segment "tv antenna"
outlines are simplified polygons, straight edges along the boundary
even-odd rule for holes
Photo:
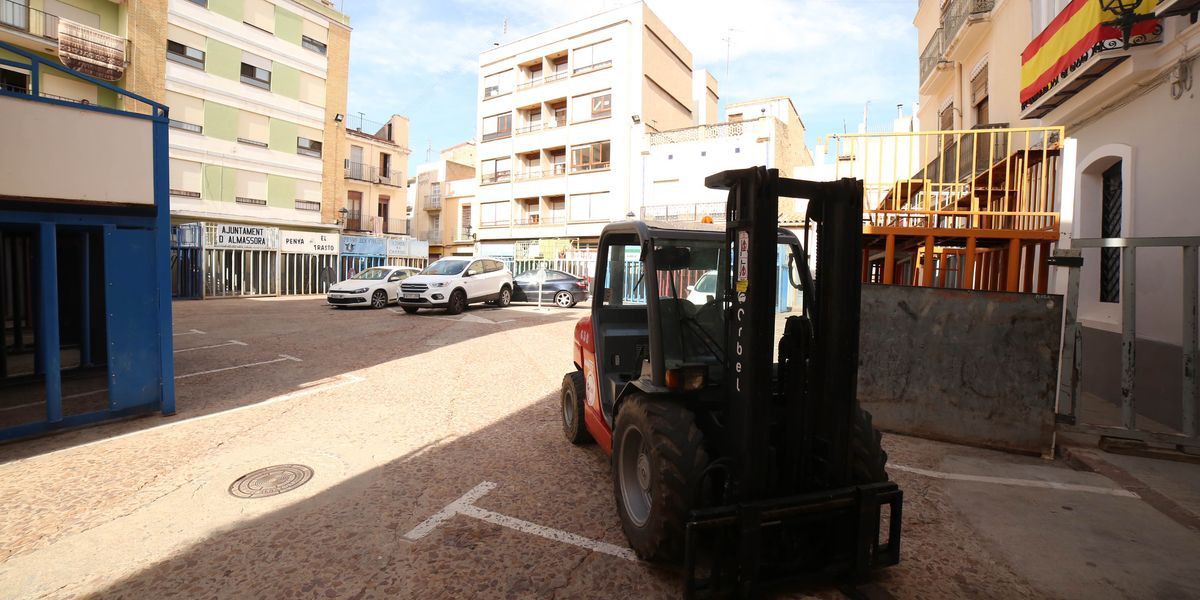
[[[741,30],[732,28],[727,28],[726,36],[721,39],[726,43],[727,49],[726,64],[725,77],[728,78],[729,74],[730,61],[732,40],[734,32],[741,32]]]

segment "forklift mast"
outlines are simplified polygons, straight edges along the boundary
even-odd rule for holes
[[[828,182],[813,182],[780,177],[777,169],[757,167],[720,172],[705,179],[708,188],[728,190],[726,239],[732,250],[728,265],[721,265],[721,272],[732,277],[727,286],[729,305],[726,384],[730,453],[736,465],[731,483],[731,500],[739,502],[850,485],[850,432],[857,410],[857,376],[861,282],[861,255],[862,181],[852,179]],[[814,289],[804,289],[806,316],[811,322],[812,346],[804,377],[783,378],[781,389],[773,388],[772,368],[775,340],[776,262],[780,196],[808,199],[808,217],[817,225],[817,266]],[[777,422],[786,434],[772,437],[770,427]],[[783,442],[791,447],[772,448],[772,443]],[[783,395],[783,403],[774,401],[776,391]]]

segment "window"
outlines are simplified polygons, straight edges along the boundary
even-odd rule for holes
[[[327,55],[327,46],[326,44],[313,39],[303,34],[301,44],[303,48],[313,51],[322,55]]]
[[[325,80],[309,74],[305,72],[300,72],[300,80],[299,99],[303,102],[318,106],[324,106],[326,101]]]
[[[574,54],[575,74],[596,70],[606,67],[611,65],[611,53],[612,43],[610,39],[606,41],[575,49]]]
[[[582,122],[595,119],[609,117],[611,113],[611,91],[605,90],[574,97],[572,103],[572,122]]]
[[[985,64],[980,72],[975,75],[971,81],[972,97],[972,106],[974,107],[975,125],[989,124],[988,78],[988,66]]]
[[[938,117],[939,121],[939,129],[945,131],[954,129],[954,122],[953,115],[954,107],[952,103],[948,105],[940,112]]]
[[[29,82],[30,77],[29,74],[8,69],[0,68],[0,89],[11,92],[28,94],[30,89]]]
[[[493,226],[508,225],[510,216],[510,206],[508,201],[502,202],[486,203],[480,205],[480,222],[481,226]]]
[[[308,201],[297,199],[295,202],[295,209],[298,210],[320,212],[321,202]]]
[[[167,44],[167,58],[174,62],[203,70],[205,66],[205,52],[168,39]]]
[[[1105,238],[1121,238],[1123,188],[1122,161],[1118,161],[1102,173],[1102,199],[1101,236]],[[1102,248],[1100,271],[1100,302],[1109,303],[1120,303],[1121,248]]]
[[[565,149],[556,149],[549,152],[550,163],[551,163],[554,175],[563,175],[566,171],[566,154]]]
[[[297,153],[302,155],[320,158],[322,155],[322,142],[303,137],[297,137]]]
[[[203,133],[202,124],[204,120],[204,103],[202,99],[167,90],[166,95],[167,106],[170,106],[170,114],[169,127],[195,133]]]
[[[235,200],[239,203],[265,206],[267,195],[267,175],[263,173],[244,171],[237,171],[235,187]]]
[[[484,78],[484,100],[511,92],[512,69],[502,72],[489,75]]]
[[[476,276],[481,274],[485,272],[485,261],[480,260],[479,261],[475,261],[466,269],[465,276]]]
[[[391,175],[391,154],[380,152],[380,176],[384,178],[389,178]]]
[[[550,198],[546,200],[546,218],[548,223],[563,223],[566,219],[566,203],[564,197],[557,197],[555,198]]]
[[[202,186],[202,167],[201,163],[171,158],[169,162],[169,195],[179,197],[200,198]]]
[[[321,183],[318,181],[296,180],[296,203],[295,205],[298,210],[310,210],[319,212],[321,207],[322,193]]]
[[[271,90],[271,72],[267,69],[259,67],[243,62],[241,65],[241,82],[268,90]]]
[[[188,0],[194,4],[207,8],[208,4],[208,0]]]
[[[587,194],[575,194],[570,197],[570,220],[577,221],[608,220],[604,205],[610,195],[607,191]]]
[[[629,244],[615,244],[607,247],[606,267],[602,275],[604,280],[601,300],[605,306],[616,307],[631,305],[645,306],[644,264],[640,259],[641,249],[639,245],[631,243]]]
[[[483,131],[482,142],[509,137],[511,134],[512,117],[511,113],[505,113],[484,118],[483,123]]]
[[[572,172],[580,172],[589,171],[609,168],[610,152],[610,142],[604,141],[572,148]]]
[[[268,146],[269,138],[269,118],[265,115],[261,115],[240,110],[239,117],[237,141],[243,143],[264,148]]]
[[[511,173],[511,158],[507,157],[484,160],[481,163],[481,183],[485,184],[505,182],[509,181]]]
[[[543,71],[543,66],[541,62],[531,65],[527,69],[527,80],[532,83],[536,83],[542,79]]]
[[[486,272],[496,272],[500,271],[504,269],[504,265],[500,262],[495,260],[489,259],[483,261],[485,265]]]
[[[267,0],[243,0],[243,19],[244,23],[260,30],[270,33],[274,33],[275,8],[273,4]]]

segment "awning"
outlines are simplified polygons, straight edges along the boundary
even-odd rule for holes
[[[1097,53],[1122,49],[1122,33],[1120,28],[1102,24],[1117,17],[1103,10],[1097,0],[1072,0],[1022,52],[1021,84],[1020,99],[1023,108],[1027,108],[1082,66]],[[1160,19],[1150,19],[1135,24],[1131,33],[1131,43],[1138,44],[1150,42],[1161,30]],[[1152,14],[1159,0],[1146,0],[1135,10],[1139,14]]]
[[[126,39],[64,18],[60,18],[58,26],[59,56],[64,65],[80,73],[108,81],[117,81],[123,76],[126,66]]]

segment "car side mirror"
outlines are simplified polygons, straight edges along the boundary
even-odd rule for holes
[[[400,281],[401,277],[398,275],[391,275],[388,280],[389,282],[393,282]]]
[[[694,292],[695,290],[695,286],[693,285],[688,285],[687,287],[687,291],[690,292]]]

